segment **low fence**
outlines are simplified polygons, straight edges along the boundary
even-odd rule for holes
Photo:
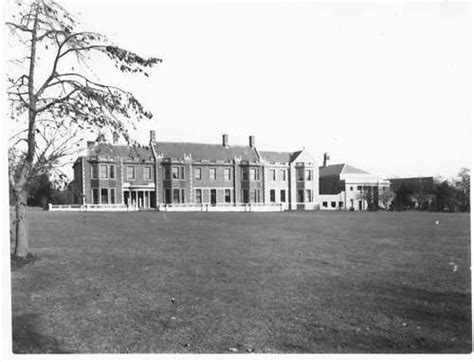
[[[165,204],[159,205],[157,209],[160,211],[171,212],[184,212],[188,211],[203,212],[281,212],[287,210],[288,208],[286,204],[280,204],[282,203],[278,204],[211,204]]]
[[[78,204],[72,205],[56,205],[48,204],[48,211],[133,211],[137,210],[136,208],[128,207],[124,204],[94,204],[76,205]]]

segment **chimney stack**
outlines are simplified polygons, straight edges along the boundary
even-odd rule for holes
[[[249,147],[251,148],[255,148],[255,136],[251,135],[250,137],[249,135]]]
[[[223,147],[229,147],[229,136],[227,134],[223,134],[222,137],[222,143]]]
[[[150,130],[150,143],[155,142],[156,142],[156,131],[154,130]]]
[[[327,162],[330,158],[327,152],[325,154],[324,152],[323,159],[323,167],[326,167],[327,166]]]

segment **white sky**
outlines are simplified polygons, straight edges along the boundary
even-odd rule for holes
[[[147,142],[149,129],[156,128],[158,140],[220,143],[222,134],[228,132],[231,144],[248,144],[248,135],[254,134],[259,150],[295,151],[304,147],[321,163],[323,152],[329,152],[332,163],[345,162],[383,176],[454,176],[461,166],[471,167],[472,115],[472,55],[471,11],[469,3],[380,4],[280,3],[217,3],[95,2],[59,1],[69,9],[82,13],[79,17],[88,27],[106,34],[117,44],[140,54],[161,57],[164,62],[156,67],[150,78],[115,76],[114,81],[133,91],[154,114],[154,121],[142,123],[140,139]]]

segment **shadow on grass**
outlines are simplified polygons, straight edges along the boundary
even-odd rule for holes
[[[27,265],[32,264],[36,261],[39,260],[39,257],[33,254],[30,253],[29,252],[25,258],[20,258],[16,256],[13,254],[11,254],[11,271],[15,271]]]
[[[37,324],[38,316],[37,314],[25,314],[19,316],[13,317],[12,324],[12,339],[13,353],[18,354],[42,354],[53,353],[62,354],[71,352],[61,349],[59,343],[55,338],[38,332]]]

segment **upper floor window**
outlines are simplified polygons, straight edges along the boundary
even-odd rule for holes
[[[174,179],[180,179],[180,180],[184,179],[184,167],[182,166],[173,166],[171,170],[173,180]]]
[[[304,169],[298,169],[296,170],[297,172],[297,180],[299,181],[303,181],[304,179]]]
[[[225,168],[224,171],[224,179],[227,180],[231,180],[231,169],[229,168]]]
[[[313,180],[313,170],[306,170],[306,180],[310,181]]]
[[[357,186],[357,190],[360,191],[362,191],[362,186]]]
[[[135,166],[127,166],[127,179],[131,180],[135,179]]]
[[[250,171],[250,180],[258,180],[260,179],[260,175],[259,171],[261,171],[257,168],[251,168]]]
[[[249,169],[247,168],[243,168],[242,171],[242,180],[246,180],[245,181],[249,180]]]
[[[115,179],[115,165],[109,165],[109,178],[111,179]]]
[[[211,168],[210,170],[209,168],[210,175],[210,179],[212,180],[216,180],[217,178],[217,174],[216,170],[217,172],[216,168]]]
[[[151,166],[145,166],[144,169],[144,178],[145,180],[149,180],[152,179],[152,170]]]
[[[107,165],[100,165],[100,179],[107,179]]]
[[[271,169],[270,172],[270,179],[273,181],[277,180],[276,179],[276,171],[275,169]]]
[[[285,181],[286,179],[286,170],[280,170],[280,180]]]
[[[202,172],[201,168],[196,168],[194,171],[194,175],[196,180],[201,180],[202,176]]]
[[[98,165],[96,164],[91,164],[91,178],[93,179],[97,179],[98,177]]]
[[[166,166],[165,168],[164,166],[164,179],[166,180],[170,180],[171,178],[171,171],[170,167]],[[171,204],[171,201],[170,202]]]

